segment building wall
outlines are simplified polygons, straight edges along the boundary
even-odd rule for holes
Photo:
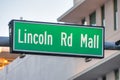
[[[90,24],[89,15],[85,17],[86,19],[87,25],[89,25]]]
[[[102,80],[101,76],[100,78],[96,79],[98,80]]]
[[[103,60],[104,59],[93,59],[89,62],[85,62],[85,58],[81,58],[67,57],[50,56],[33,55],[27,55],[26,57],[22,58],[18,58],[13,62],[9,65],[5,67],[1,72],[0,70],[0,79],[3,80],[71,80],[72,77],[81,72],[95,65]],[[114,53],[118,51],[105,51],[105,53],[109,53],[109,55],[105,55],[105,59],[106,58],[110,56]]]
[[[105,41],[109,41],[114,42],[118,40],[120,40],[120,0],[118,0],[118,29],[116,30],[114,30],[114,9],[113,0],[109,0],[103,4],[105,7]],[[96,11],[96,25],[101,26],[102,22],[101,21],[101,6],[97,8]],[[111,71],[107,74],[103,75],[106,76],[106,79],[109,80],[115,80],[114,70],[112,71]],[[85,17],[87,24],[88,26],[90,24],[90,20],[89,16],[90,15],[86,16]],[[111,52],[105,52],[106,57],[107,56],[110,55]],[[102,75],[101,77],[96,80],[102,80],[102,76],[103,77]],[[93,63],[91,62],[95,63],[93,59],[90,63]],[[90,65],[91,64],[87,63],[89,65],[86,65],[87,66],[91,66]],[[85,67],[85,63],[82,65],[83,67],[84,65]],[[115,54],[115,52],[112,53]],[[79,0],[75,0],[77,1]],[[119,72],[120,74],[120,71]]]
[[[96,80],[104,80],[102,79],[103,77],[103,76],[107,77],[106,78],[106,80],[115,80],[115,78],[114,71],[112,71],[107,74],[102,76],[102,77],[101,77]]]
[[[25,58],[21,59],[19,58],[14,62],[10,65],[9,64],[7,78],[9,80],[68,80],[71,75],[72,77],[74,73],[75,76],[76,70],[75,72],[76,67],[76,63],[74,62],[74,58],[57,57],[49,56],[40,56],[36,55],[38,56],[34,55],[30,56],[27,55]],[[2,79],[5,80],[7,79]]]
[[[109,1],[105,3],[105,39],[107,40],[111,40],[111,35],[115,35],[111,32],[114,32],[114,16],[113,12],[114,14],[113,4],[113,0],[109,0]]]
[[[106,76],[106,80],[115,80],[115,75],[114,71],[115,70],[111,71],[108,73],[98,78],[97,80],[103,80],[102,77],[105,76]],[[119,70],[119,71],[120,74],[120,70],[120,67]],[[119,77],[120,79],[120,75],[119,74]]]
[[[119,38],[120,35],[119,33],[120,31],[120,26],[117,27],[119,28],[116,30],[114,30],[114,9],[113,0],[108,0],[107,2],[103,4],[105,7],[105,40],[108,41],[113,41],[111,42],[115,41],[120,40],[120,36]],[[101,6],[99,7],[95,10],[96,12],[96,22],[97,26],[101,26],[102,22],[101,21]],[[119,20],[120,22],[120,8],[119,10],[120,6],[120,0],[118,0],[118,24],[119,26],[120,25]],[[87,24],[88,26],[90,24],[89,15],[85,17]]]
[[[115,80],[114,72],[113,71],[109,73],[106,75],[106,80]]]
[[[101,7],[99,7],[98,9],[97,7],[96,14],[96,23],[99,27],[102,23],[101,20]]]

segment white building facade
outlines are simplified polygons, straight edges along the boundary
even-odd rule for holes
[[[114,42],[118,40],[120,40],[119,34],[120,30],[119,25],[120,27],[120,22],[119,24],[120,18],[120,0],[74,0],[74,6],[68,11],[58,18],[58,21],[60,21],[69,23],[73,23],[83,25],[101,26],[103,26],[105,27],[105,39],[106,43],[108,41]],[[119,67],[113,68],[115,69],[111,68],[112,69],[108,70],[110,67],[115,67],[114,62],[112,64],[112,60],[111,59],[110,65],[106,65],[103,63],[104,66],[100,66],[92,69],[90,69],[83,74],[84,71],[77,75],[75,79],[76,80],[120,80],[119,77]],[[105,56],[106,56],[112,53],[112,49],[110,53],[108,50],[105,50]],[[113,50],[113,52],[112,56],[116,55],[116,54]],[[97,77],[95,78],[91,78],[92,76]],[[110,61],[105,61],[105,63],[109,62]],[[96,70],[94,73],[95,68]],[[101,72],[102,74],[100,77]],[[116,52],[119,53],[119,52],[120,51]],[[93,62],[92,60],[91,62]],[[119,64],[118,62],[117,64]],[[118,61],[119,63],[119,60]],[[107,73],[106,71],[107,70]]]

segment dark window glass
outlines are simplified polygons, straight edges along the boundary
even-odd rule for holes
[[[105,26],[105,11],[104,4],[101,8],[101,14],[102,22],[102,26]]]
[[[90,25],[95,26],[96,26],[96,12],[93,12],[90,16]]]
[[[85,18],[83,18],[82,21],[82,25],[85,25]]]
[[[103,75],[102,80],[106,80],[106,76],[104,76]]]
[[[117,30],[118,26],[118,6],[117,8],[118,4],[117,6],[117,0],[114,0],[114,30]]]
[[[119,69],[118,69],[114,71],[115,76],[115,80],[119,80]]]

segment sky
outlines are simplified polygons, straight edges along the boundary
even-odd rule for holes
[[[8,23],[13,19],[18,19],[19,21],[20,17],[23,17],[24,20],[36,21],[45,22],[55,22],[53,23],[57,22],[57,18],[59,17],[73,6],[73,0],[0,0],[0,36],[9,36],[9,28]]]

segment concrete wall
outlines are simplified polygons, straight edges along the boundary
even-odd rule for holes
[[[103,76],[106,76],[106,80],[115,80],[115,76],[114,71],[111,71],[107,74]],[[101,76],[100,78],[96,79],[99,80],[103,80]]]
[[[102,80],[102,77],[101,77],[96,80]]]
[[[85,58],[81,58],[67,57],[51,56],[32,55],[27,55],[26,57],[22,58],[18,58],[11,63],[11,64],[7,66],[1,71],[0,72],[0,80],[71,80],[72,77],[77,74],[92,66],[93,66],[103,59],[93,59],[89,62],[85,62]],[[105,54],[105,57],[109,57],[110,56],[116,52],[118,51],[105,51],[105,53],[110,53],[107,55]]]
[[[101,7],[99,7],[96,11],[96,25],[101,26],[101,22],[102,24],[101,20],[102,16],[101,18]]]
[[[77,65],[76,62],[73,61],[76,59],[72,58],[58,57],[49,56],[45,56],[34,55],[30,56],[26,56],[25,58],[21,59],[19,58],[17,59],[12,63],[4,69],[6,71],[0,72],[3,74],[1,75],[0,76],[0,80],[3,79],[1,80],[6,80],[6,77],[9,80],[67,80],[72,76],[76,74],[76,73],[75,69],[77,68],[76,65]],[[7,72],[6,70],[7,69]]]
[[[104,4],[105,6],[105,40],[108,41],[115,41],[120,40],[120,36],[119,38],[120,34],[119,35],[120,30],[120,22],[119,24],[120,18],[120,8],[119,10],[120,6],[120,0],[118,0],[118,25],[119,25],[117,30],[114,30],[114,6],[113,8],[114,4],[113,6],[113,0],[109,0]],[[98,15],[97,18],[97,22],[99,22],[99,23],[96,24],[99,25],[99,24],[101,19]],[[99,8],[95,11],[97,11],[97,15],[101,14],[100,13]],[[112,37],[111,38],[111,36],[112,36]]]
[[[114,14],[113,14],[114,13],[114,9],[113,9],[113,0],[109,0],[108,2],[105,3],[105,24],[106,26],[105,26],[105,38],[106,40],[111,40],[111,36],[113,33],[112,32],[114,32]],[[111,32],[111,33],[110,32]]]
[[[111,42],[115,41],[120,40],[120,36],[119,38],[120,35],[119,33],[120,31],[120,8],[119,10],[120,6],[120,0],[118,0],[118,29],[116,30],[114,30],[114,9],[113,0],[108,0],[105,4],[104,2],[105,10],[105,40],[107,41],[111,41]],[[96,22],[97,26],[101,26],[101,22],[102,24],[101,19],[101,6],[97,8],[96,11]],[[90,22],[89,15],[87,16],[85,16],[86,22],[87,20],[87,24],[88,26]]]
[[[114,71],[111,72],[106,75],[106,79],[109,80],[115,80]]]

